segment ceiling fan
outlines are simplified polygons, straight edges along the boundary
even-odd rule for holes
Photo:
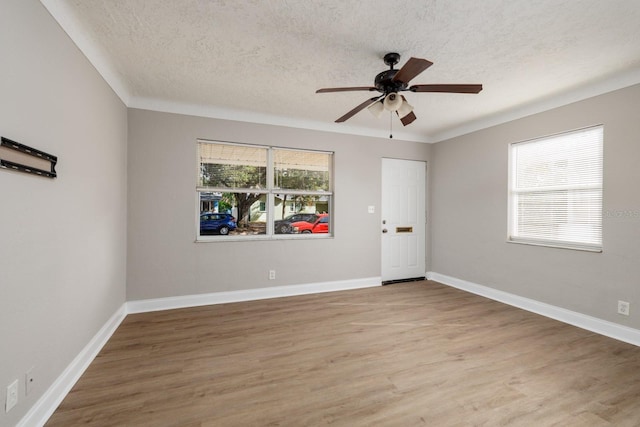
[[[403,125],[406,126],[414,121],[416,117],[411,106],[400,92],[406,91],[419,92],[471,93],[476,94],[482,90],[482,84],[421,84],[409,86],[410,81],[432,65],[433,63],[425,59],[412,57],[399,69],[392,68],[400,61],[400,53],[387,53],[382,60],[391,68],[380,73],[375,77],[374,86],[327,88],[320,89],[315,92],[320,93],[355,91],[377,91],[381,94],[367,100],[339,118],[335,122],[339,123],[347,120],[362,110],[367,108],[375,115],[379,117],[384,110],[395,111],[399,117]]]

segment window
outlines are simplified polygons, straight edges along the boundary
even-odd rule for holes
[[[603,126],[597,126],[543,138],[511,144],[510,148],[509,219],[509,241],[558,247],[596,251],[602,251],[602,203],[603,181]]]
[[[332,206],[332,175],[333,153],[316,151],[279,148],[200,140],[198,144],[198,181],[196,189],[198,199],[200,222],[198,236],[199,240],[216,240],[210,237],[202,239],[204,235],[216,234],[260,238],[295,238],[294,235],[321,233],[330,235],[330,227],[311,228],[320,214],[328,215]],[[204,216],[213,213],[225,213],[233,220],[218,231],[215,225],[205,224]]]

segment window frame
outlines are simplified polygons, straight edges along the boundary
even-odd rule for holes
[[[508,212],[507,243],[512,243],[546,247],[602,253],[603,249],[604,201],[604,125],[599,124],[540,137],[511,143],[508,146],[508,181],[507,196]],[[564,185],[558,185],[539,191],[549,193],[560,190],[573,191],[584,189],[600,189],[600,216],[599,220],[600,234],[600,244],[593,244],[584,242],[556,240],[541,237],[539,238],[523,237],[516,235],[518,216],[518,199],[514,194],[519,193],[526,193],[526,191],[519,191],[515,187],[517,172],[517,168],[515,156],[515,147],[524,144],[547,142],[553,139],[597,129],[600,129],[600,169],[599,173],[601,177],[599,185],[568,183]]]
[[[244,241],[271,240],[330,239],[334,237],[333,216],[335,195],[334,184],[335,151],[318,150],[295,148],[272,145],[249,144],[227,141],[198,138],[196,142],[196,183],[195,194],[196,242]],[[211,187],[204,187],[200,185],[200,164],[199,143],[207,143],[267,149],[266,170],[267,187],[258,189]],[[264,194],[266,198],[266,230],[264,234],[246,235],[200,235],[200,206],[201,193],[213,192],[232,193],[246,193],[248,189],[252,194]],[[324,191],[280,189],[275,187],[274,150],[281,150],[320,153],[329,155],[329,191]],[[276,195],[293,195],[326,196],[328,200],[329,228],[329,233],[307,234],[276,234],[274,228],[275,220],[275,201]],[[286,208],[286,216],[297,212],[291,212]]]

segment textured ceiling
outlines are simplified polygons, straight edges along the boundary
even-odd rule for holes
[[[315,94],[316,88],[372,85],[375,75],[386,68],[381,56],[392,51],[402,54],[400,66],[411,56],[429,59],[435,64],[410,83],[483,83],[484,89],[479,95],[427,93],[405,93],[418,119],[404,129],[396,116],[393,123],[394,137],[431,142],[600,93],[640,82],[640,0],[366,0],[356,1],[330,0],[41,0],[128,106],[249,121],[387,137],[391,120],[385,115],[378,119],[365,110],[341,125],[332,122],[371,96],[368,92]]]

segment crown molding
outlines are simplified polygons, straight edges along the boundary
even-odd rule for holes
[[[387,138],[386,131],[338,123],[329,123],[283,116],[239,109],[226,108],[214,106],[182,103],[154,98],[132,97],[127,107],[132,108],[162,112],[189,115],[193,116],[279,126],[344,134],[381,138]],[[393,130],[393,140],[408,141],[426,143],[431,142],[423,135]]]
[[[440,142],[477,131],[554,109],[638,84],[640,84],[640,67],[622,73],[618,73],[612,76],[585,84],[578,88],[550,96],[543,99],[504,111],[454,128],[431,136],[429,142],[434,143]]]
[[[271,125],[369,137],[386,138],[386,131],[345,124],[329,123],[312,120],[294,118],[245,110],[176,102],[148,97],[137,97],[132,95],[126,83],[102,50],[87,34],[71,9],[64,0],[39,0],[112,89],[127,107],[203,117]],[[579,87],[481,118],[432,135],[417,134],[403,130],[394,131],[392,140],[397,140],[427,143],[436,143],[560,107],[640,83],[640,68],[636,68],[595,81],[590,82]]]

